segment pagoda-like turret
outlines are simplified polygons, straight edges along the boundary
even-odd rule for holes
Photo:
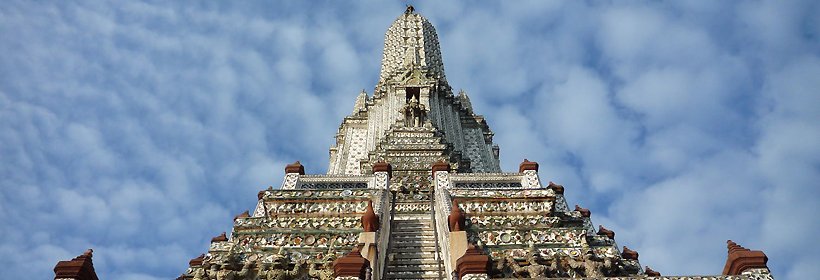
[[[373,163],[381,161],[390,162],[394,169],[396,187],[416,185],[429,185],[428,169],[431,164],[440,161],[448,162],[458,172],[499,172],[498,147],[491,142],[493,134],[482,117],[474,114],[469,99],[463,91],[458,95],[454,95],[451,87],[446,81],[438,39],[435,29],[427,19],[408,8],[406,12],[399,16],[388,29],[386,34],[380,76],[372,97],[363,91],[356,100],[353,113],[344,119],[336,136],[336,145],[330,149],[330,163],[327,174],[367,174]]]

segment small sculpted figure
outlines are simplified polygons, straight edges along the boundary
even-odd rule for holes
[[[249,280],[256,279],[255,274],[256,271],[253,269],[252,270],[253,262],[246,260],[243,265],[240,271],[236,274],[238,277],[238,279]]]
[[[379,217],[375,213],[373,209],[372,201],[368,201],[368,206],[367,206],[365,214],[362,216],[361,221],[364,231],[365,232],[375,232],[379,230],[380,224]]]
[[[193,279],[194,280],[206,280],[206,273],[204,268],[200,267],[193,269],[192,275]]]
[[[300,275],[304,266],[304,261],[302,260],[296,262],[292,269],[288,270],[288,263],[283,256],[278,256],[274,258],[274,266],[268,276],[268,280],[278,280],[295,279],[299,275]]]
[[[582,256],[577,256],[575,257],[569,256],[566,259],[569,268],[568,271],[569,276],[574,278],[581,277],[585,277],[585,263]]]
[[[602,271],[603,263],[603,259],[596,256],[592,250],[588,250],[584,257],[584,270],[586,277],[592,277],[597,278],[605,276]]]
[[[256,279],[263,280],[267,280],[271,278],[268,278],[268,277],[270,270],[270,264],[268,263],[264,263],[261,259],[257,262],[257,266]]]
[[[217,280],[217,276],[219,269],[218,271],[219,266],[216,264],[211,264],[210,269],[207,274],[207,279],[212,280]]]
[[[450,232],[464,231],[465,229],[466,217],[459,207],[457,200],[453,200],[451,211],[448,217],[448,222]]]
[[[551,257],[545,260],[542,260],[538,253],[532,253],[527,258],[528,265],[524,266],[520,266],[518,262],[511,257],[507,258],[506,262],[508,262],[516,275],[520,277],[528,276],[530,278],[542,278],[555,276],[559,271],[557,262]],[[551,265],[546,265],[542,264],[542,261],[548,261]]]
[[[225,263],[227,264],[222,264],[221,270],[218,271],[216,276],[217,280],[235,280],[235,274],[236,274],[229,266],[229,264]]]
[[[309,266],[308,275],[313,278],[317,278],[320,280],[331,280],[335,279],[333,275],[332,262],[327,261],[323,264],[321,268],[316,268],[319,266],[319,262],[311,262]]]

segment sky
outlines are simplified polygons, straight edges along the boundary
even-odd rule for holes
[[[232,217],[255,206],[257,191],[282,184],[284,164],[300,160],[313,175],[326,172],[329,148],[342,118],[351,112],[356,96],[363,88],[371,94],[377,80],[385,30],[405,10],[403,1],[341,2],[186,1],[114,2],[80,1],[5,1],[0,7],[0,221],[0,262],[6,264],[2,279],[51,279],[53,265],[93,247],[95,268],[101,279],[171,279],[186,270],[188,260],[206,251],[210,238],[231,229]],[[820,222],[820,16],[820,1],[544,1],[486,2],[414,1],[415,10],[429,19],[439,34],[446,75],[452,87],[468,92],[476,112],[485,116],[501,149],[502,170],[513,172],[524,158],[540,163],[540,178],[565,185],[568,202],[592,209],[592,221],[615,231],[618,244],[639,251],[641,262],[666,275],[720,275],[725,262],[727,238],[768,255],[770,268],[777,279],[813,279],[820,275]]]

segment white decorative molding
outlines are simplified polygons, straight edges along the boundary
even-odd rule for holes
[[[266,212],[264,208],[264,201],[263,199],[259,199],[254,211],[252,217],[261,217],[265,216]]]
[[[467,274],[463,276],[462,275],[461,280],[488,280],[490,279],[489,275],[485,274]]]
[[[372,187],[376,189],[387,190],[389,189],[389,176],[388,172],[375,172],[374,175],[373,185]]]
[[[539,176],[538,177],[538,172],[534,170],[524,170],[523,175],[521,179],[521,183],[522,187],[527,188],[540,188],[542,187]]]
[[[285,177],[282,185],[280,189],[286,190],[290,190],[295,189],[297,188],[300,175],[297,173],[287,173]]]
[[[447,190],[451,189],[451,186],[449,176],[449,172],[447,171],[436,171],[435,174],[435,179],[436,189],[442,189]]]

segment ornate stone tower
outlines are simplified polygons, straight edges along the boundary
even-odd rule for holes
[[[441,161],[449,163],[457,172],[499,172],[498,147],[492,143],[493,134],[482,116],[474,114],[467,94],[462,91],[455,95],[446,79],[436,30],[427,19],[409,9],[398,17],[386,32],[380,77],[371,97],[365,92],[360,93],[356,100],[352,114],[344,119],[336,136],[336,145],[330,149],[330,163],[327,174],[345,174],[350,175],[369,174],[374,162],[388,162],[392,165],[396,187],[429,186],[429,169],[432,163]]]
[[[231,233],[223,233],[213,238],[207,252],[189,262],[189,267],[178,279],[448,279],[541,278],[673,279],[771,279],[763,252],[749,250],[729,241],[729,253],[723,275],[696,277],[663,277],[657,272],[639,265],[638,252],[616,245],[614,232],[602,226],[592,227],[591,211],[576,205],[570,209],[564,197],[565,187],[554,183],[542,184],[537,163],[524,160],[515,173],[501,173],[498,159],[499,148],[492,143],[493,134],[482,117],[474,113],[466,93],[454,94],[446,79],[436,31],[429,21],[409,8],[387,29],[380,78],[371,96],[362,91],[356,99],[352,114],[344,118],[336,137],[336,145],[330,149],[330,163],[326,175],[307,175],[299,162],[287,166],[281,187],[259,191],[256,209],[236,215]],[[90,252],[74,260],[60,263],[56,269],[58,279],[87,279],[93,271]]]

